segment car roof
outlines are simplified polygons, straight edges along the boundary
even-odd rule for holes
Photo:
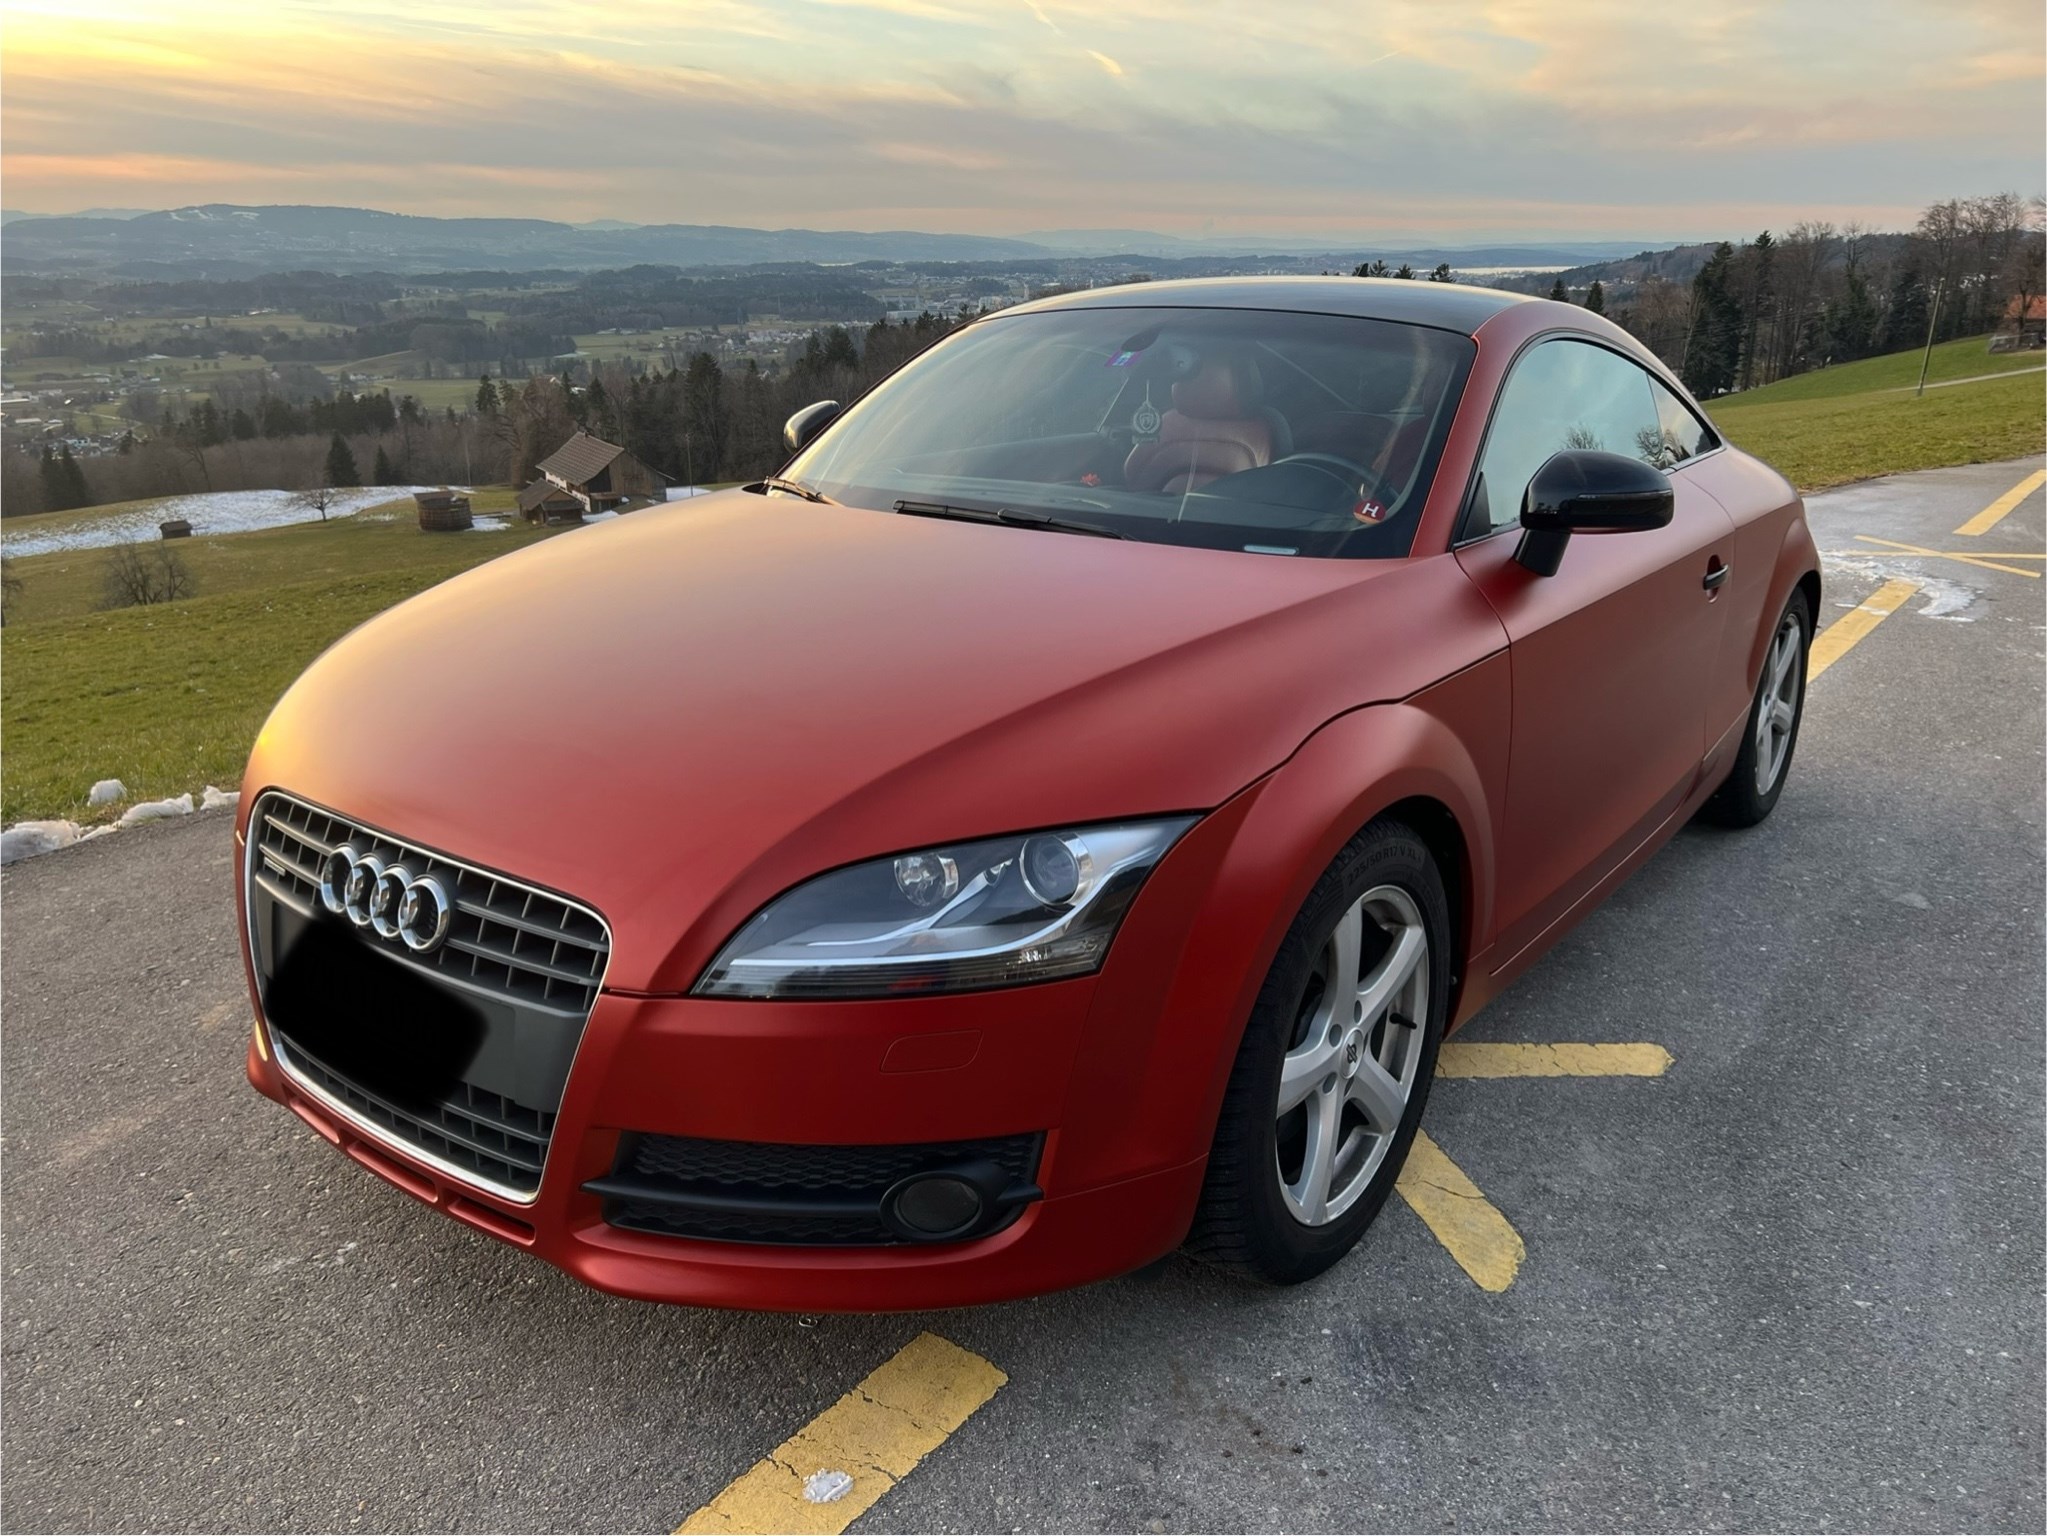
[[[1121,284],[1060,294],[995,312],[997,316],[1071,309],[1172,307],[1256,309],[1339,315],[1420,324],[1470,335],[1502,309],[1543,300],[1496,289],[1424,280],[1319,276],[1261,276],[1190,279]]]

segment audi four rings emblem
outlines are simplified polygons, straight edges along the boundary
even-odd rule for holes
[[[442,880],[431,874],[415,874],[403,863],[388,864],[375,853],[362,854],[346,843],[330,852],[323,865],[319,893],[321,904],[332,914],[346,917],[356,928],[367,928],[384,939],[399,939],[414,953],[428,954],[444,943],[453,920],[454,903]]]

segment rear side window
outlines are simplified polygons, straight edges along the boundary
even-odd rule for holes
[[[1657,410],[1662,439],[1663,457],[1658,466],[1668,469],[1679,463],[1720,446],[1719,439],[1682,400],[1660,381],[1650,375],[1650,388]]]
[[[1495,408],[1480,463],[1480,473],[1464,531],[1470,538],[1518,523],[1527,486],[1538,468],[1555,453],[1571,449],[1593,449],[1629,455],[1665,469],[1695,451],[1703,427],[1640,366],[1603,347],[1566,338],[1541,342],[1517,361]],[[1660,391],[1669,399],[1670,407],[1689,423],[1689,433],[1668,441]]]

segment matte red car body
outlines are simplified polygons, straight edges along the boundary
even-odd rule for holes
[[[801,1310],[922,1308],[1016,1297],[1126,1271],[1171,1250],[1187,1232],[1236,1042],[1279,941],[1318,874],[1361,826],[1389,808],[1410,816],[1439,852],[1459,921],[1453,1027],[1472,1014],[1690,817],[1731,764],[1774,622],[1795,583],[1817,584],[1817,559],[1795,494],[1776,473],[1731,448],[1680,466],[1670,529],[1574,539],[1558,576],[1538,578],[1513,562],[1512,532],[1451,548],[1494,395],[1518,350],[1548,332],[1587,335],[1669,376],[1616,326],[1561,303],[1506,301],[1473,329],[1477,354],[1408,559],[1298,560],[1055,536],[725,493],[572,534],[490,563],[370,622],[323,658],[277,707],[250,759],[238,838],[258,792],[274,787],[588,902],[611,924],[612,960],[571,1073],[538,1199],[522,1206],[473,1189],[341,1124],[281,1075],[256,1032],[249,1078],[388,1180],[608,1291],[663,1301]],[[1206,812],[1148,879],[1097,976],[1001,991],[884,1001],[728,1001],[684,996],[734,929],[771,899],[824,869],[947,840],[1172,812]],[[753,1141],[864,1144],[1048,1132],[1039,1203],[991,1238],[930,1248],[814,1249],[690,1241],[610,1228],[582,1182],[605,1173],[624,1130]],[[518,657],[460,669],[411,665],[468,640]],[[1148,288],[1143,303],[1214,302],[1215,284]],[[1717,593],[1700,586],[1709,558],[1734,567]],[[1319,309],[1312,282],[1285,308]]]

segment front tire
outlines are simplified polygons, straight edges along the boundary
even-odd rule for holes
[[[1446,1017],[1450,982],[1451,926],[1442,877],[1422,839],[1401,822],[1381,818],[1357,835],[1319,879],[1281,945],[1251,1014],[1227,1087],[1198,1211],[1185,1248],[1194,1257],[1272,1284],[1296,1284],[1324,1272],[1356,1245],[1393,1189],[1423,1114]]]
[[[1727,779],[1704,808],[1706,818],[1725,826],[1743,828],[1757,825],[1773,811],[1787,780],[1802,720],[1805,697],[1807,660],[1814,621],[1805,591],[1794,589],[1773,633],[1748,717],[1742,745]]]

